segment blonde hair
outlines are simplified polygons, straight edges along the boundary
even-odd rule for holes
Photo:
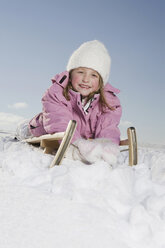
[[[110,106],[107,102],[106,97],[105,99],[104,89],[104,85],[102,77],[101,77],[99,73],[99,89],[97,91],[93,92],[88,95],[87,100],[88,101],[93,98],[95,94],[100,94],[100,96],[99,100],[100,106],[103,112],[104,110],[105,112],[106,108],[107,108],[113,111],[114,109],[114,107]],[[69,80],[67,86],[64,88],[63,93],[63,94],[67,101],[70,101],[69,91],[70,89],[74,90],[73,89],[71,81],[71,76],[72,72],[74,69],[69,72]]]

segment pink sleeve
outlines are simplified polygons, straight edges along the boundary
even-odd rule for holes
[[[68,102],[63,95],[62,91],[63,89],[62,87],[57,85],[58,84],[53,84],[46,92],[42,99],[43,109],[43,126],[47,133],[64,132],[66,129],[69,122],[69,121],[73,119],[72,110],[72,108],[69,100]],[[74,136],[72,142],[80,137],[79,133],[76,131]]]

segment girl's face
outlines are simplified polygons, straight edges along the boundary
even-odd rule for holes
[[[100,76],[99,75],[95,70],[84,67],[81,67],[74,69],[71,74],[71,81],[73,89],[78,92],[84,97],[88,96],[90,93],[95,92],[99,89],[99,80]]]

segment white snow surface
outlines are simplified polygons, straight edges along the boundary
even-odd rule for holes
[[[138,154],[139,160],[138,165],[132,167],[128,166],[128,152],[123,152],[115,168],[111,168],[104,160],[91,165],[87,165],[80,162],[64,159],[61,166],[55,166],[49,170],[49,165],[54,156],[43,154],[42,150],[22,142],[14,140],[13,137],[3,135],[0,139],[0,248],[90,248],[165,248],[165,148],[152,146],[148,147],[139,147]]]

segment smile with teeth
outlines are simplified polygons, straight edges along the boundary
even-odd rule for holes
[[[79,84],[80,87],[84,89],[88,89],[91,88],[91,87],[85,84]]]

